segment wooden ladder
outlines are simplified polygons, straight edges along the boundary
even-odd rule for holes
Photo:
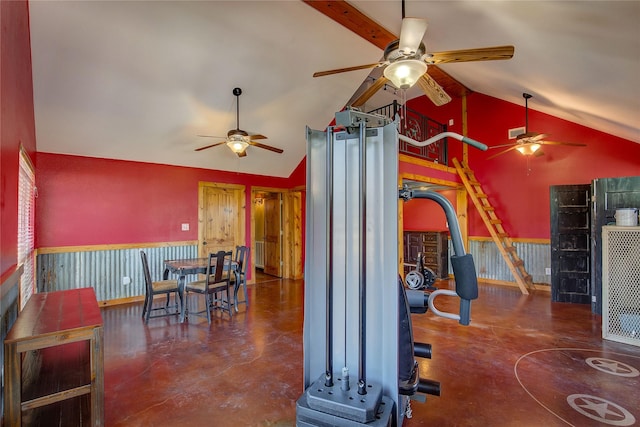
[[[528,289],[534,289],[532,277],[526,270],[523,261],[518,255],[512,240],[505,231],[502,225],[502,221],[496,216],[495,209],[490,203],[487,196],[482,189],[472,170],[465,164],[461,164],[455,157],[452,161],[466,189],[498,249],[515,279],[518,286],[523,294],[528,295],[529,293]]]

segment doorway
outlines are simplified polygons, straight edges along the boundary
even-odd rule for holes
[[[273,277],[298,279],[303,277],[302,256],[302,196],[300,191],[258,187],[253,187],[251,199],[252,254],[253,273],[251,277],[257,277],[257,274],[266,274]]]

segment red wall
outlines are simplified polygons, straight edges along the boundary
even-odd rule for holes
[[[246,185],[246,207],[251,205],[251,185],[258,185],[263,187],[288,188],[292,187],[290,179],[154,164],[43,153],[37,153],[37,182],[39,191],[36,213],[37,248],[65,246],[139,243],[197,240],[198,182],[203,181]],[[250,216],[246,215],[246,239],[250,242]],[[190,223],[190,231],[181,231],[181,223]]]
[[[1,65],[0,80],[0,254],[0,277],[17,264],[17,229],[19,148],[21,143],[32,159],[36,149],[34,116],[28,3],[24,1],[0,1],[0,61]]]
[[[549,239],[550,235],[550,214],[549,187],[553,185],[588,184],[594,179],[640,175],[640,144],[535,111],[529,108],[529,130],[549,134],[549,140],[566,142],[585,143],[587,147],[543,146],[544,157],[526,157],[514,151],[489,160],[500,149],[491,149],[485,153],[470,147],[469,163],[482,185],[506,230],[512,237]],[[490,146],[509,143],[507,130],[525,125],[525,107],[477,93],[468,96],[468,136]],[[455,123],[449,130],[461,133],[461,100],[453,100],[446,108],[433,106],[426,98],[422,97],[411,102],[410,107],[446,124],[451,117]],[[470,200],[469,236],[485,236],[489,235]],[[459,141],[449,141],[451,157],[461,158]]]
[[[404,203],[403,210],[403,225],[405,231],[448,231],[448,227],[444,210],[435,201],[423,199],[413,199]],[[456,205],[456,191],[444,191],[440,193],[447,198],[452,204],[455,209]]]

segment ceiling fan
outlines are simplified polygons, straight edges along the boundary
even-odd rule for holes
[[[579,146],[586,146],[586,144],[548,141],[545,139],[547,135],[528,131],[528,100],[534,96],[527,93],[522,93],[523,97],[525,100],[525,132],[516,137],[516,142],[511,144],[506,144],[489,147],[490,148],[494,148],[509,147],[509,148],[487,158],[490,159],[499,156],[515,149],[522,154],[526,156],[530,156],[532,155],[538,157],[544,154],[540,148],[543,145],[556,145]]]
[[[267,139],[265,135],[255,134],[251,135],[247,132],[239,128],[239,97],[242,93],[241,88],[234,88],[233,93],[236,97],[236,129],[229,130],[227,134],[226,140],[202,147],[195,149],[195,151],[200,151],[220,145],[225,144],[239,157],[244,157],[247,155],[246,150],[248,146],[253,146],[271,151],[277,153],[283,153],[282,149],[257,142],[254,140]],[[225,138],[207,135],[197,135],[202,137],[217,138]]]
[[[404,0],[402,0],[402,24],[400,38],[389,43],[384,50],[383,60],[375,63],[363,65],[316,72],[312,77],[320,77],[345,72],[380,67],[384,67],[383,75],[376,79],[372,85],[350,105],[357,108],[362,105],[389,81],[399,89],[408,89],[417,83],[428,98],[437,106],[443,105],[452,100],[444,90],[427,72],[429,65],[459,62],[486,61],[491,60],[504,60],[512,58],[514,53],[514,46],[501,46],[428,53],[422,40],[427,28],[426,20],[418,18],[405,18]]]

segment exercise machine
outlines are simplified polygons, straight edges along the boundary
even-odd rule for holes
[[[430,345],[413,343],[409,310],[411,305],[427,307],[436,313],[468,325],[470,317],[470,301],[478,296],[472,257],[465,254],[457,223],[453,209],[448,201],[437,193],[398,189],[398,141],[397,122],[386,117],[348,109],[336,114],[336,124],[323,131],[307,129],[307,165],[305,295],[303,338],[304,369],[304,391],[296,403],[296,425],[301,426],[400,426],[409,408],[409,400],[425,394],[439,394],[440,384],[419,377],[418,364],[413,358],[431,356]],[[456,279],[456,290],[438,290],[431,293],[415,289],[407,293],[398,274],[398,199],[407,201],[416,197],[428,198],[442,205],[450,224],[455,255],[451,257]],[[439,295],[454,295],[461,298],[459,314],[438,312],[433,302]],[[466,144],[483,145],[467,138]]]

